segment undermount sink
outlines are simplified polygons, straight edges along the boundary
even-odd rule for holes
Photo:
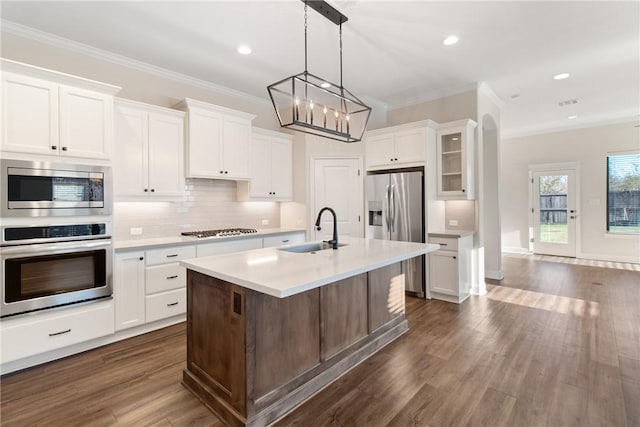
[[[278,249],[284,251],[298,253],[309,253],[323,250],[332,249],[332,244],[327,242],[313,242],[309,243],[306,243],[294,246],[284,247]],[[348,245],[344,243],[339,243],[337,247],[342,247]]]

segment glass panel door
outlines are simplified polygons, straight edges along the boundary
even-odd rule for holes
[[[533,172],[533,207],[532,211],[534,228],[533,243],[533,249],[534,253],[563,256],[575,257],[575,226],[577,214],[575,208],[575,170],[556,171]]]

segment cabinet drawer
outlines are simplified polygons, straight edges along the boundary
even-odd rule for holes
[[[304,231],[299,233],[292,233],[282,234],[275,236],[270,236],[264,237],[263,242],[263,248],[273,247],[277,247],[294,243],[303,242],[305,241],[305,235]]]
[[[146,266],[175,262],[183,259],[194,258],[196,257],[196,251],[195,246],[185,246],[165,248],[157,249],[146,251]]]
[[[263,248],[263,238],[250,238],[248,239],[244,239],[222,242],[199,244],[197,247],[197,256],[199,257],[223,254],[249,250]]]
[[[186,312],[186,288],[183,288],[152,295],[146,297],[146,322],[150,322],[178,315]]]
[[[146,267],[145,282],[145,292],[147,295],[170,290],[182,288],[186,287],[186,269],[177,263],[172,263],[170,264]]]
[[[53,350],[114,333],[114,307],[113,300],[97,302],[63,310],[56,310],[46,313],[9,320],[3,320],[1,331],[1,363],[8,362]]]
[[[457,251],[458,247],[458,238],[437,237],[433,237],[429,236],[429,243],[440,244],[441,246],[440,250]]]

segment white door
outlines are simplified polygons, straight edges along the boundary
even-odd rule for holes
[[[114,171],[114,192],[116,196],[141,196],[148,194],[143,191],[148,188],[148,171],[147,143],[148,139],[147,118],[147,113],[136,109],[118,106],[114,114],[115,130]]]
[[[559,170],[537,171],[532,174],[532,187],[533,243],[533,252],[539,254],[572,257],[576,256],[576,170],[566,169],[568,170]]]
[[[314,226],[319,210],[326,206],[333,208],[337,214],[338,236],[348,236],[363,237],[362,221],[363,197],[363,178],[360,171],[360,160],[356,158],[334,158],[330,159],[313,159],[312,191],[313,195],[311,210],[312,240],[330,240],[333,232],[333,216],[327,211],[323,213],[321,224],[322,230],[318,232]]]
[[[183,152],[184,127],[182,118],[159,114],[150,113],[148,121],[148,134],[149,138],[148,151],[148,165],[149,191],[156,195],[163,196],[181,195],[184,187]]]

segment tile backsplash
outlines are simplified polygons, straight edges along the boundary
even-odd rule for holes
[[[237,202],[236,181],[197,179],[186,179],[186,193],[179,201],[165,202],[116,202],[114,206],[114,232],[116,240],[142,239],[160,237],[178,236],[182,231],[237,227],[256,228],[255,229],[280,227],[280,207],[278,202]],[[142,228],[142,235],[130,235],[130,228]],[[262,225],[262,220],[267,220],[269,225]]]

